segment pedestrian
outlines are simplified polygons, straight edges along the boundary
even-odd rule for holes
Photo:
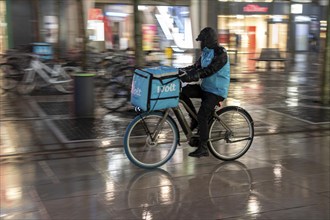
[[[227,97],[230,80],[230,67],[229,60],[226,49],[218,44],[218,36],[216,31],[210,27],[206,27],[201,31],[196,40],[200,42],[202,53],[198,60],[193,65],[180,69],[179,68],[180,74],[184,72],[187,74],[181,77],[182,82],[194,82],[200,80],[200,84],[189,84],[183,88],[180,97],[196,114],[196,110],[190,98],[201,98],[201,105],[197,114],[197,122],[190,114],[191,122],[190,127],[193,131],[198,125],[199,129],[200,139],[197,149],[188,155],[192,157],[197,157],[208,156],[209,154],[207,147],[208,137],[208,121],[212,114],[216,105]]]

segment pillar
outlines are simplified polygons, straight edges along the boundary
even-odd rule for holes
[[[322,81],[321,90],[321,100],[324,105],[330,105],[330,13],[328,13],[327,20],[327,28],[326,43],[326,47],[324,55],[324,64],[323,69],[321,83]]]

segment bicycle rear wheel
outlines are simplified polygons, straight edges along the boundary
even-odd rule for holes
[[[18,83],[23,77],[22,77],[23,75],[15,65],[7,63],[2,63],[4,64],[0,64],[0,87],[4,90],[10,90],[16,87]]]
[[[103,107],[111,111],[115,111],[126,105],[126,104],[129,100],[130,96],[130,92],[125,85],[117,82],[109,82],[103,89],[101,93],[101,100],[100,100],[102,107]]]
[[[251,117],[248,112],[241,108],[236,106],[228,106],[218,111],[217,114],[219,118],[214,118],[210,125],[209,134],[209,147],[210,151],[216,158],[227,161],[238,159],[246,153],[250,147],[253,141],[254,135],[254,126],[253,121]]]
[[[160,129],[156,127],[163,118],[163,114],[160,112],[153,112],[136,116],[133,120],[128,126],[125,133],[124,140],[124,149],[127,156],[130,161],[137,166],[146,169],[156,168],[166,163],[173,155],[176,149],[178,141],[179,134],[178,133],[178,129],[173,119],[169,117],[166,118],[163,124]],[[156,138],[152,140],[152,136],[158,131],[158,134]]]

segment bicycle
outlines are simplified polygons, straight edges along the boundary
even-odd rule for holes
[[[123,68],[119,70],[112,74],[109,81],[103,86],[100,92],[99,101],[101,106],[106,109],[110,111],[116,111],[120,109],[126,105],[129,101],[130,97],[131,85],[133,74],[135,68],[133,67],[123,67]]]
[[[112,73],[109,81],[105,84],[101,90],[100,94],[100,98],[99,98],[101,106],[105,108],[110,111],[116,111],[127,105],[126,104],[130,101],[131,89],[132,80],[134,71],[136,68],[136,66],[124,66],[119,68]],[[154,61],[150,61],[146,63],[146,67],[150,67],[159,65],[159,62]]]
[[[174,114],[182,130],[188,141],[198,139],[198,134],[194,134],[190,128],[181,108],[180,104],[197,120],[196,114],[189,108],[187,104],[180,100],[178,107],[169,108],[162,111],[155,111],[145,112],[136,116],[129,124],[124,135],[124,150],[128,158],[132,163],[141,168],[148,169],[156,168],[161,166],[171,159],[180,141],[179,127],[170,113]],[[209,133],[208,148],[212,155],[220,160],[229,161],[235,160],[243,156],[248,150],[253,142],[254,134],[254,123],[252,118],[248,112],[239,106],[227,106],[222,108],[220,103],[215,109],[211,119],[209,121]]]
[[[22,56],[27,56],[30,60],[28,67],[22,70],[13,64],[2,64],[2,66],[10,67],[9,71],[7,67],[6,71],[1,71],[1,77],[2,85],[5,85],[11,79],[11,86],[1,86],[5,90],[12,89],[16,87],[18,93],[23,94],[30,94],[37,86],[42,87],[53,85],[59,91],[63,93],[68,93],[72,92],[72,81],[71,74],[78,70],[78,68],[69,66],[63,66],[60,64],[55,64],[51,67],[47,65],[40,60],[38,55],[30,54],[25,54]],[[14,79],[17,83],[12,83]]]

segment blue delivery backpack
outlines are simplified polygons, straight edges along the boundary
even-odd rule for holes
[[[151,111],[164,109],[178,106],[181,87],[180,79],[178,77],[178,69],[173,67],[165,66],[158,66],[160,67],[155,67],[140,69],[136,69],[134,73],[132,84],[131,93],[131,105],[138,107],[144,111]]]

